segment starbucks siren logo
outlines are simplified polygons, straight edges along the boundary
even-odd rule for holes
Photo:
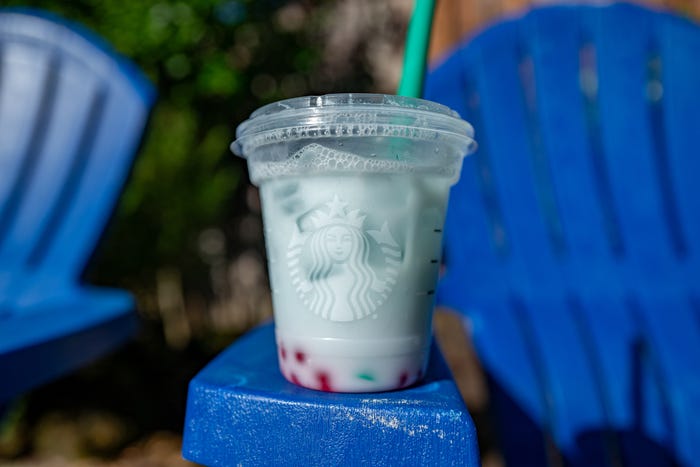
[[[332,200],[300,217],[288,247],[287,260],[293,284],[302,302],[315,314],[332,321],[352,321],[372,315],[386,300],[395,284],[402,255],[401,249],[393,237],[386,222],[377,230],[364,230],[366,216],[357,209],[347,212],[346,204],[336,194]]]

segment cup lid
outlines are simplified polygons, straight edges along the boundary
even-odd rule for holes
[[[397,136],[419,139],[433,138],[436,133],[463,140],[468,153],[474,148],[474,130],[469,123],[460,118],[458,113],[444,105],[423,99],[384,94],[344,93],[292,98],[265,105],[253,112],[249,118],[238,126],[236,133],[237,138],[231,145],[231,150],[237,155],[246,157],[248,150],[262,144],[273,143],[277,141],[326,136],[337,137],[367,136],[374,129],[386,136]],[[370,129],[369,133],[363,130],[359,127]]]

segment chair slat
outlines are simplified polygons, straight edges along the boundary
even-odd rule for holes
[[[95,93],[97,84],[94,78],[85,68],[74,62],[64,61],[56,63],[59,68],[55,76],[56,82],[50,120],[41,136],[42,140],[35,158],[35,167],[29,180],[24,184],[22,201],[1,245],[4,265],[16,271],[26,270],[31,257],[43,237],[53,234],[53,217],[61,213],[56,209],[76,167],[76,162],[85,156],[81,143],[85,131],[89,131],[91,122],[99,120],[90,115],[91,95]]]
[[[687,21],[676,18],[668,18],[656,26],[659,48],[663,60],[661,73],[663,98],[662,102],[666,128],[668,159],[673,192],[678,206],[679,216],[688,250],[686,260],[682,262],[684,282],[696,290],[700,289],[700,242],[700,197],[698,193],[698,174],[700,174],[700,157],[697,157],[700,122],[700,94],[697,89],[700,78],[700,33],[697,26]]]
[[[27,179],[31,177],[41,142],[39,136],[48,121],[47,115],[40,117],[43,111],[45,115],[52,103],[52,56],[48,51],[24,42],[7,42],[5,35],[0,35],[0,49],[2,61],[0,63],[0,258],[4,258],[3,252],[8,250],[3,246],[7,232],[15,220],[14,216],[20,204]]]
[[[55,201],[52,205],[37,241],[31,251],[25,263],[30,270],[41,264],[57,228],[61,225],[63,218],[71,206],[89,160],[102,118],[106,94],[103,86],[97,84],[85,98],[87,105],[85,112],[85,117],[82,121],[83,127],[76,132],[78,139],[72,156],[69,160],[69,168],[60,190],[55,197]],[[112,206],[104,206],[109,210]]]
[[[651,103],[648,94],[650,60],[655,59],[655,50],[652,23],[654,17],[649,11],[626,5],[615,5],[592,16],[591,28],[598,61],[598,94],[603,142],[611,187],[622,234],[624,278],[629,283],[648,283],[661,282],[670,278],[674,271],[675,255],[673,243],[668,226],[658,174],[654,138],[662,138],[652,126]]]
[[[610,267],[614,259],[614,243],[611,239],[603,204],[607,201],[601,198],[593,162],[595,147],[591,140],[592,133],[597,129],[587,113],[586,86],[593,86],[595,68],[586,63],[587,55],[592,53],[580,24],[580,10],[569,7],[559,7],[534,12],[524,26],[534,64],[537,87],[537,105],[539,122],[544,139],[543,146],[551,169],[553,188],[556,195],[558,214],[561,220],[565,251],[558,259],[571,287],[580,292],[586,290],[598,291],[610,287],[614,273]]]
[[[503,212],[504,227],[509,241],[509,255],[506,262],[508,270],[507,276],[518,293],[527,295],[536,293],[544,287],[550,287],[561,280],[559,274],[555,274],[554,249],[547,226],[546,215],[538,198],[533,162],[533,151],[539,150],[539,145],[533,142],[531,134],[532,122],[527,121],[532,118],[525,104],[525,86],[521,74],[524,59],[518,46],[521,31],[513,24],[505,24],[497,27],[475,40],[475,73],[484,125],[482,135],[489,143],[489,158],[493,171],[493,181]]]
[[[140,130],[144,124],[148,114],[148,108],[138,95],[123,83],[115,82],[106,91],[100,125],[94,127],[95,134],[91,152],[74,189],[71,204],[63,207],[63,214],[60,224],[56,225],[51,244],[46,246],[43,258],[36,260],[36,267],[43,283],[42,288],[61,278],[55,275],[54,270],[66,271],[64,278],[78,278],[95,246],[115,205],[117,193],[122,189],[129,171],[131,158],[140,141]],[[68,242],[72,245],[71,249],[63,248]],[[30,291],[27,296],[33,296],[34,292]]]

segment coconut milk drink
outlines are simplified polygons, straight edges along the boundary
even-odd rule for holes
[[[415,383],[423,376],[430,346],[432,309],[440,262],[442,230],[450,185],[457,181],[462,159],[473,148],[473,129],[445,107],[423,100],[393,96],[345,94],[287,100],[262,108],[239,128],[233,150],[247,158],[252,181],[260,187],[274,312],[279,363],[283,376],[293,383],[313,389],[343,392],[365,392],[397,389]]]

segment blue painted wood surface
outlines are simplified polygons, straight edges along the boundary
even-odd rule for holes
[[[479,466],[479,459],[474,425],[438,349],[433,346],[428,373],[422,383],[404,390],[369,394],[349,394],[327,393],[302,388],[286,381],[279,372],[272,323],[256,329],[237,341],[199,373],[190,383],[183,449],[184,458],[209,466],[252,465],[352,465]]]
[[[134,303],[130,295],[123,291],[89,288],[80,283],[80,277],[112,213],[130,170],[154,97],[154,90],[134,65],[112,51],[103,41],[81,27],[41,11],[2,9],[0,17],[0,402],[85,363],[122,341],[135,330]]]
[[[449,105],[474,125],[480,150],[465,162],[461,180],[452,193],[445,232],[446,272],[437,300],[463,313],[493,388],[506,458],[513,465],[558,465],[692,465],[700,455],[700,425],[692,415],[700,408],[700,300],[700,192],[697,181],[700,170],[697,143],[700,127],[700,60],[700,28],[691,22],[666,13],[627,4],[597,6],[558,6],[537,8],[523,16],[498,23],[462,44],[431,72],[426,83],[426,97]]]

